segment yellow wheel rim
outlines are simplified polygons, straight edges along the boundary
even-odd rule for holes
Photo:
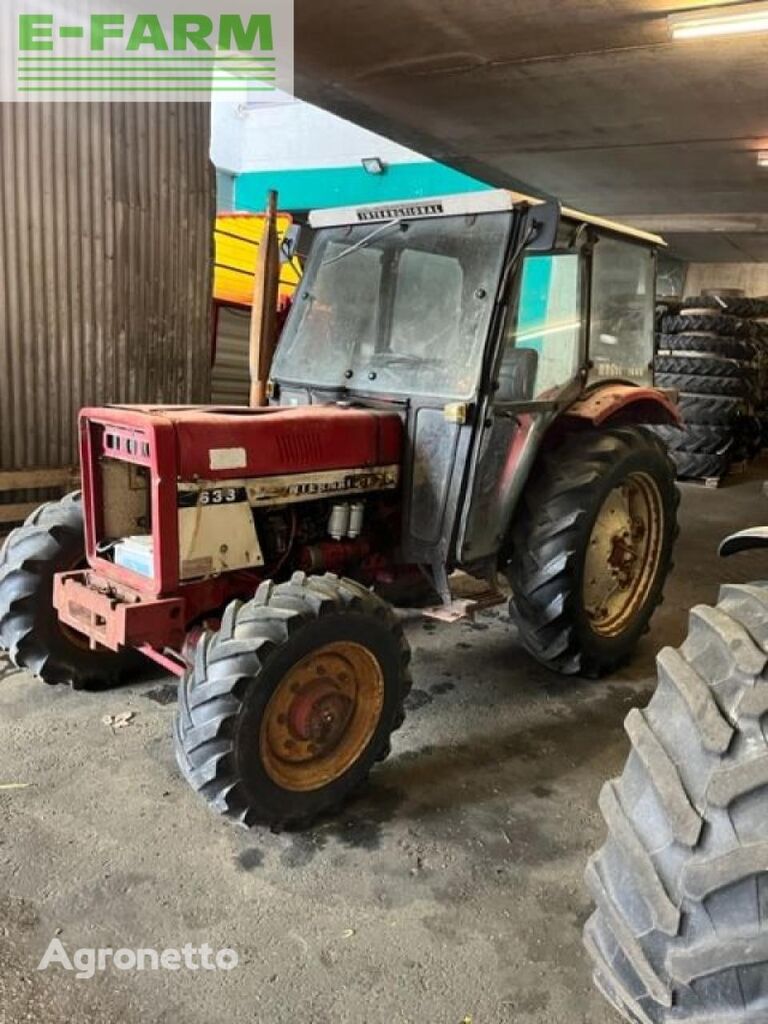
[[[268,703],[260,729],[260,753],[265,770],[274,783],[293,792],[316,790],[338,779],[354,764],[366,749],[380,720],[384,699],[384,678],[379,662],[369,650],[355,642],[339,641],[319,648],[299,661],[282,679]]]
[[[636,473],[629,476],[608,495],[596,518],[589,541],[584,569],[583,586],[583,602],[592,631],[603,637],[616,637],[626,630],[636,615],[646,605],[656,579],[661,557],[664,513],[660,491],[654,479],[645,473]]]

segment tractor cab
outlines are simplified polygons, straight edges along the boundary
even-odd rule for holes
[[[661,238],[508,191],[489,191],[400,204],[327,210],[311,214],[315,236],[305,275],[272,366],[272,394],[283,405],[336,402],[400,408],[405,422],[403,541],[405,560],[430,565],[439,578],[443,566],[493,564],[507,535],[508,523],[542,441],[555,419],[588,391],[618,381],[627,386],[611,392],[612,408],[644,402],[652,418],[674,419],[662,395],[650,391],[654,340],[655,256]]]

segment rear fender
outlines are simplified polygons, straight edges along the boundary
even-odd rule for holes
[[[611,382],[590,390],[565,410],[562,417],[570,427],[587,426],[594,428],[634,424],[641,425],[667,424],[682,427],[682,418],[676,404],[676,393],[654,388]]]

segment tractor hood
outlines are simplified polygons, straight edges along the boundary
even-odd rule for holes
[[[401,460],[403,424],[397,413],[333,406],[302,405],[253,409],[241,407],[149,406],[115,406],[82,410],[82,418],[134,430],[137,442],[147,435],[175,433],[177,475],[181,480],[247,478],[399,464]]]

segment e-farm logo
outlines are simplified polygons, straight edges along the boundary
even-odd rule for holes
[[[293,82],[293,0],[233,0],[215,8],[177,0],[128,0],[119,6],[86,0],[11,0],[2,17],[2,50],[13,49],[13,63],[3,59],[0,93],[1,100],[203,100],[223,94],[238,94],[251,103],[272,98],[277,91],[291,93]]]

